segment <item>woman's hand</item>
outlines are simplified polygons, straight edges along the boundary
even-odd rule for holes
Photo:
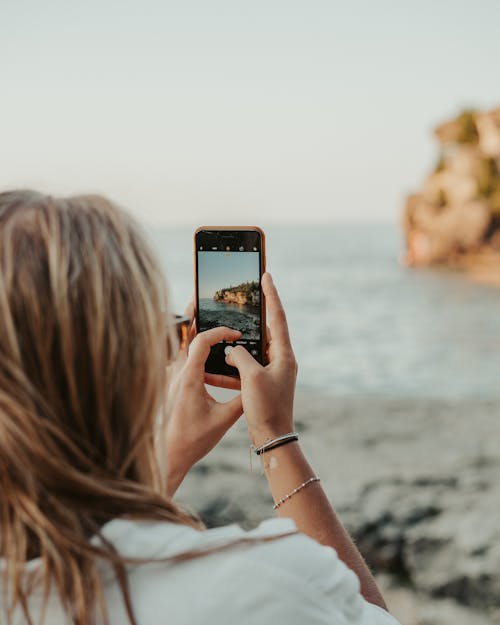
[[[297,364],[290,340],[285,313],[276,288],[270,275],[266,272],[262,278],[262,287],[266,299],[269,316],[270,338],[268,353],[270,363],[264,367],[255,360],[243,346],[235,346],[225,359],[227,363],[238,368],[241,380],[241,394],[244,412],[248,423],[249,434],[253,444],[258,446],[268,439],[293,431],[293,403],[297,370]]]
[[[241,337],[241,332],[224,327],[218,327],[198,334],[189,344],[189,351],[184,350],[169,373],[169,419],[167,427],[167,493],[172,496],[191,467],[213,449],[227,431],[242,414],[242,402],[240,394],[225,403],[219,403],[206,391],[205,382],[208,382],[204,369],[211,347],[220,341],[235,341]],[[220,386],[238,386],[228,379],[221,375]]]

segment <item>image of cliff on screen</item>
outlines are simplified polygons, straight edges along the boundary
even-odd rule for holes
[[[242,331],[242,339],[251,340],[260,340],[260,297],[259,252],[211,251],[198,251],[199,330],[203,331],[222,325]]]

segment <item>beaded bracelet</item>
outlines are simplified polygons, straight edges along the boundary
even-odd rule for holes
[[[273,510],[276,510],[278,508],[289,499],[294,495],[307,486],[312,483],[320,480],[320,477],[314,476],[304,482],[297,487],[293,489],[290,493],[286,495],[273,505]]]

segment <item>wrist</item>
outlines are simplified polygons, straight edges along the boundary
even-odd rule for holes
[[[298,441],[299,435],[295,432],[291,432],[268,440],[259,447],[252,446],[251,449],[256,455],[261,455],[272,450],[289,443]]]
[[[249,428],[249,435],[251,443],[255,447],[259,447],[269,441],[290,433],[294,432],[294,427],[292,423],[280,427],[280,426],[264,428]]]

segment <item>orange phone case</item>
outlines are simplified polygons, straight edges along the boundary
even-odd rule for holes
[[[266,238],[262,229],[257,226],[199,226],[194,233],[194,266],[195,270],[194,275],[195,298],[194,309],[195,320],[198,320],[198,300],[197,296],[198,290],[198,282],[196,236],[198,232],[207,230],[218,231],[224,230],[241,231],[255,231],[259,233],[261,237],[261,272],[260,279],[266,270]],[[262,323],[262,329],[263,361],[267,364],[267,347],[268,343],[267,338],[266,307],[264,294],[262,293],[261,313]],[[196,333],[198,330],[196,323]]]

